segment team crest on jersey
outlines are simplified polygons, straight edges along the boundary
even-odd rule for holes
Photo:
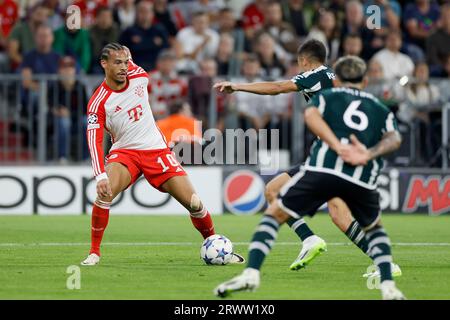
[[[95,114],[89,114],[88,119],[88,124],[96,124],[98,121],[98,116]]]
[[[135,88],[135,94],[140,97],[142,98],[144,95],[144,87],[141,85],[139,85],[139,86]]]

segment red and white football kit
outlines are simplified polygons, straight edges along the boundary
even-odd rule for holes
[[[126,87],[119,91],[111,90],[104,80],[95,92],[88,104],[88,120],[87,135],[93,170],[97,181],[107,178],[103,152],[103,134],[105,129],[110,133],[113,144],[106,159],[108,163],[117,162],[126,166],[131,174],[131,184],[135,182],[142,173],[152,186],[159,189],[161,185],[171,177],[186,174],[168,147],[164,138],[156,124],[149,104],[147,88],[149,80],[148,75],[142,68],[130,61],[128,71]]]
[[[103,149],[103,139],[104,129],[108,130],[111,136],[113,144],[107,157],[108,163],[117,162],[126,166],[131,176],[131,185],[143,174],[150,184],[161,191],[161,185],[169,179],[175,176],[185,176],[185,172],[167,145],[163,136],[156,124],[149,104],[147,88],[149,80],[148,75],[142,68],[130,61],[127,76],[127,84],[121,91],[115,91],[108,87],[105,80],[97,89],[88,104],[87,111],[88,117],[87,136],[94,174],[97,181],[108,178],[105,169]],[[111,203],[97,198],[92,208],[91,231],[91,247],[89,257],[81,263],[85,265],[94,265],[99,262],[101,241],[109,220],[109,211]],[[195,228],[201,233],[204,238],[214,234],[214,226],[210,215],[204,205],[198,211],[190,212],[190,218]]]

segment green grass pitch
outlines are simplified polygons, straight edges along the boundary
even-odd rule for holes
[[[239,273],[244,267],[239,265],[217,266],[205,266],[199,257],[201,237],[192,226],[188,217],[180,216],[112,216],[104,238],[101,264],[94,267],[81,267],[81,290],[66,289],[67,269],[70,265],[77,265],[86,255],[89,248],[90,216],[0,216],[0,299],[216,299],[212,294],[213,287]],[[282,227],[277,243],[262,269],[262,281],[260,289],[254,293],[241,292],[233,295],[232,299],[380,299],[379,290],[368,290],[366,280],[362,276],[371,262],[332,224],[327,214],[318,214],[314,219],[308,219],[311,228],[328,242],[328,251],[319,257],[306,269],[292,272],[287,268],[299,252],[296,235],[286,226]],[[409,299],[450,299],[450,216],[430,217],[422,215],[397,215],[383,215],[383,221],[393,243],[393,259],[402,266],[403,274],[398,280],[398,286]],[[217,232],[227,236],[235,243],[235,250],[247,256],[247,244],[261,216],[238,216],[226,215],[214,217]]]

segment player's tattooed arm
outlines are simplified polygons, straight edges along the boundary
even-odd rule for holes
[[[342,144],[328,125],[323,118],[318,108],[314,107],[308,107],[305,111],[304,118],[306,124],[310,130],[324,142],[333,150],[340,155],[347,146]]]
[[[373,147],[369,149],[369,153],[370,159],[368,160],[371,160],[383,155],[390,153],[400,148],[400,147],[402,140],[401,136],[398,131],[391,131],[393,132],[388,132],[384,134],[382,139],[378,144]]]
[[[295,92],[299,90],[296,85],[290,80],[284,80],[286,81],[265,82],[243,83],[235,83],[226,81],[217,83],[213,87],[221,92],[232,93],[236,91],[240,91],[263,95],[275,95],[283,93]]]
[[[350,137],[351,143],[351,148],[343,152],[341,156],[343,160],[353,165],[366,165],[368,161],[372,160],[376,158],[392,152],[396,150],[400,147],[402,141],[401,136],[398,131],[391,131],[385,133],[379,143],[371,148],[367,149],[366,146],[359,141],[356,136],[352,134]]]

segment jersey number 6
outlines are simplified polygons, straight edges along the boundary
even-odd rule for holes
[[[364,131],[368,126],[368,117],[361,111],[357,110],[360,104],[361,104],[361,100],[357,100],[352,102],[351,102],[347,108],[343,116],[344,123],[350,128],[360,131]],[[353,117],[359,118],[359,122],[354,122]]]

